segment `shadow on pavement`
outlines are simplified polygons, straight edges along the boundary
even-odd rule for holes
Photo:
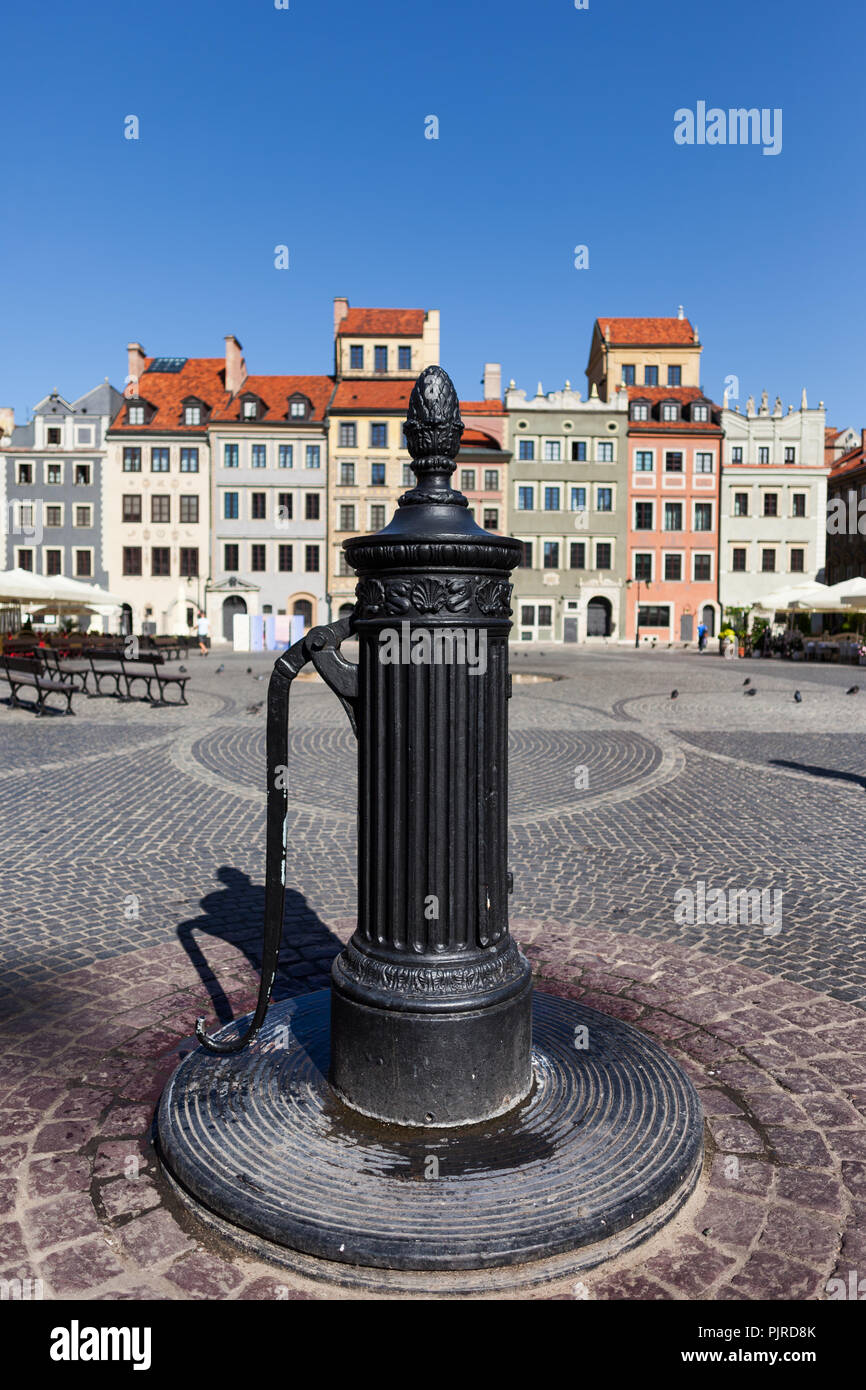
[[[769,765],[783,767],[828,779],[845,781],[857,785],[866,791],[866,777],[836,769],[829,768],[782,759],[771,759]]]

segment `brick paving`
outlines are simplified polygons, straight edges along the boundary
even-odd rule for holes
[[[515,871],[512,923],[546,987],[632,1021],[666,1043],[702,1089],[708,1124],[708,1167],[698,1191],[677,1219],[651,1242],[581,1278],[529,1291],[526,1297],[786,1299],[823,1298],[827,1280],[864,1266],[866,1238],[866,946],[860,885],[866,696],[845,696],[858,671],[683,654],[516,649],[512,667],[559,677],[513,687],[510,867]],[[0,797],[5,889],[0,910],[4,1066],[0,1090],[0,1278],[41,1277],[48,1297],[281,1298],[329,1296],[330,1288],[242,1256],[179,1211],[155,1163],[149,1135],[153,1106],[200,1013],[224,1019],[250,1006],[256,981],[263,896],[264,764],[263,701],[269,657],[188,658],[190,709],[160,710],[108,700],[76,702],[77,719],[43,719],[0,708]],[[278,996],[322,987],[355,911],[352,740],[343,710],[316,681],[293,692],[290,890]],[[677,923],[674,894],[700,880],[710,887],[782,890],[783,912],[777,935],[754,923]],[[759,694],[744,698],[747,675]]]

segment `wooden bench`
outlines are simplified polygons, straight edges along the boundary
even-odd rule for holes
[[[157,654],[146,656],[140,654],[137,660],[129,660],[122,656],[121,664],[126,685],[126,699],[136,698],[132,693],[132,687],[138,681],[144,681],[146,685],[146,694],[143,698],[149,699],[153,705],[186,705],[185,688],[189,676],[168,674],[163,668],[163,657]],[[176,700],[165,700],[164,691],[167,686],[178,686],[180,699]],[[153,698],[152,687],[155,683],[158,688],[158,699]]]
[[[66,700],[65,714],[74,715],[75,711],[71,708],[72,696],[83,688],[71,681],[56,680],[46,675],[41,662],[24,657],[4,655],[0,658],[0,674],[4,675],[10,686],[11,693],[10,708],[33,708],[38,716],[46,714],[45,702],[48,695],[54,693],[63,695]],[[18,699],[18,691],[23,688],[32,688],[36,695],[35,701],[22,701]]]
[[[102,649],[95,650],[86,649],[84,655],[87,659],[94,683],[94,689],[88,692],[89,699],[105,694],[121,697],[121,682],[124,678],[122,650]],[[105,693],[102,687],[103,680],[113,680],[115,686]]]
[[[43,665],[43,672],[48,678],[63,681],[80,680],[83,691],[88,692],[88,682],[92,674],[89,662],[77,657],[64,657],[60,651],[53,648],[39,649],[36,655]]]

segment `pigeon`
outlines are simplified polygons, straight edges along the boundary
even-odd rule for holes
[[[859,685],[855,685],[851,687],[846,691],[846,695],[854,695],[858,693],[860,689]]]
[[[677,689],[674,689],[671,693],[670,698],[673,700],[677,699],[679,693]]]
[[[246,671],[247,674],[252,674],[252,668],[250,667],[248,667]]]
[[[186,673],[187,669],[184,665],[180,665],[179,670],[180,673]]]
[[[222,664],[216,668],[216,674],[219,674],[223,672],[225,668],[223,664]]]
[[[260,701],[247,707],[246,712],[251,715],[257,714],[263,708],[264,701]]]
[[[260,674],[253,677],[255,681],[260,681],[264,679],[264,674]]]
[[[746,696],[753,696],[757,693],[756,688],[753,687],[745,691]]]
[[[748,676],[743,682],[743,687],[748,686],[752,683],[749,677]]]
[[[795,690],[793,698],[795,702],[799,703],[802,702],[802,695],[799,690]]]

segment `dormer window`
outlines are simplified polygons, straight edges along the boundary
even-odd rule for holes
[[[145,421],[145,408],[143,404],[130,404],[127,409],[127,423],[130,425],[144,425]]]
[[[704,404],[695,404],[692,408],[692,419],[696,422],[707,422],[709,418],[709,413],[708,406]]]
[[[637,421],[646,421],[649,417],[649,405],[645,402],[634,402],[631,408],[631,419]]]
[[[289,414],[291,419],[303,419],[307,418],[309,402],[303,397],[292,397],[289,403]]]
[[[61,445],[61,429],[58,427],[48,427],[46,433],[47,445]]]
[[[666,422],[673,422],[679,420],[679,405],[675,402],[664,402],[662,405],[662,420]]]
[[[184,409],[184,424],[190,426],[197,426],[201,424],[201,407],[198,405],[187,405]]]
[[[245,420],[256,420],[258,415],[258,402],[253,398],[245,398],[242,403],[242,418]]]

